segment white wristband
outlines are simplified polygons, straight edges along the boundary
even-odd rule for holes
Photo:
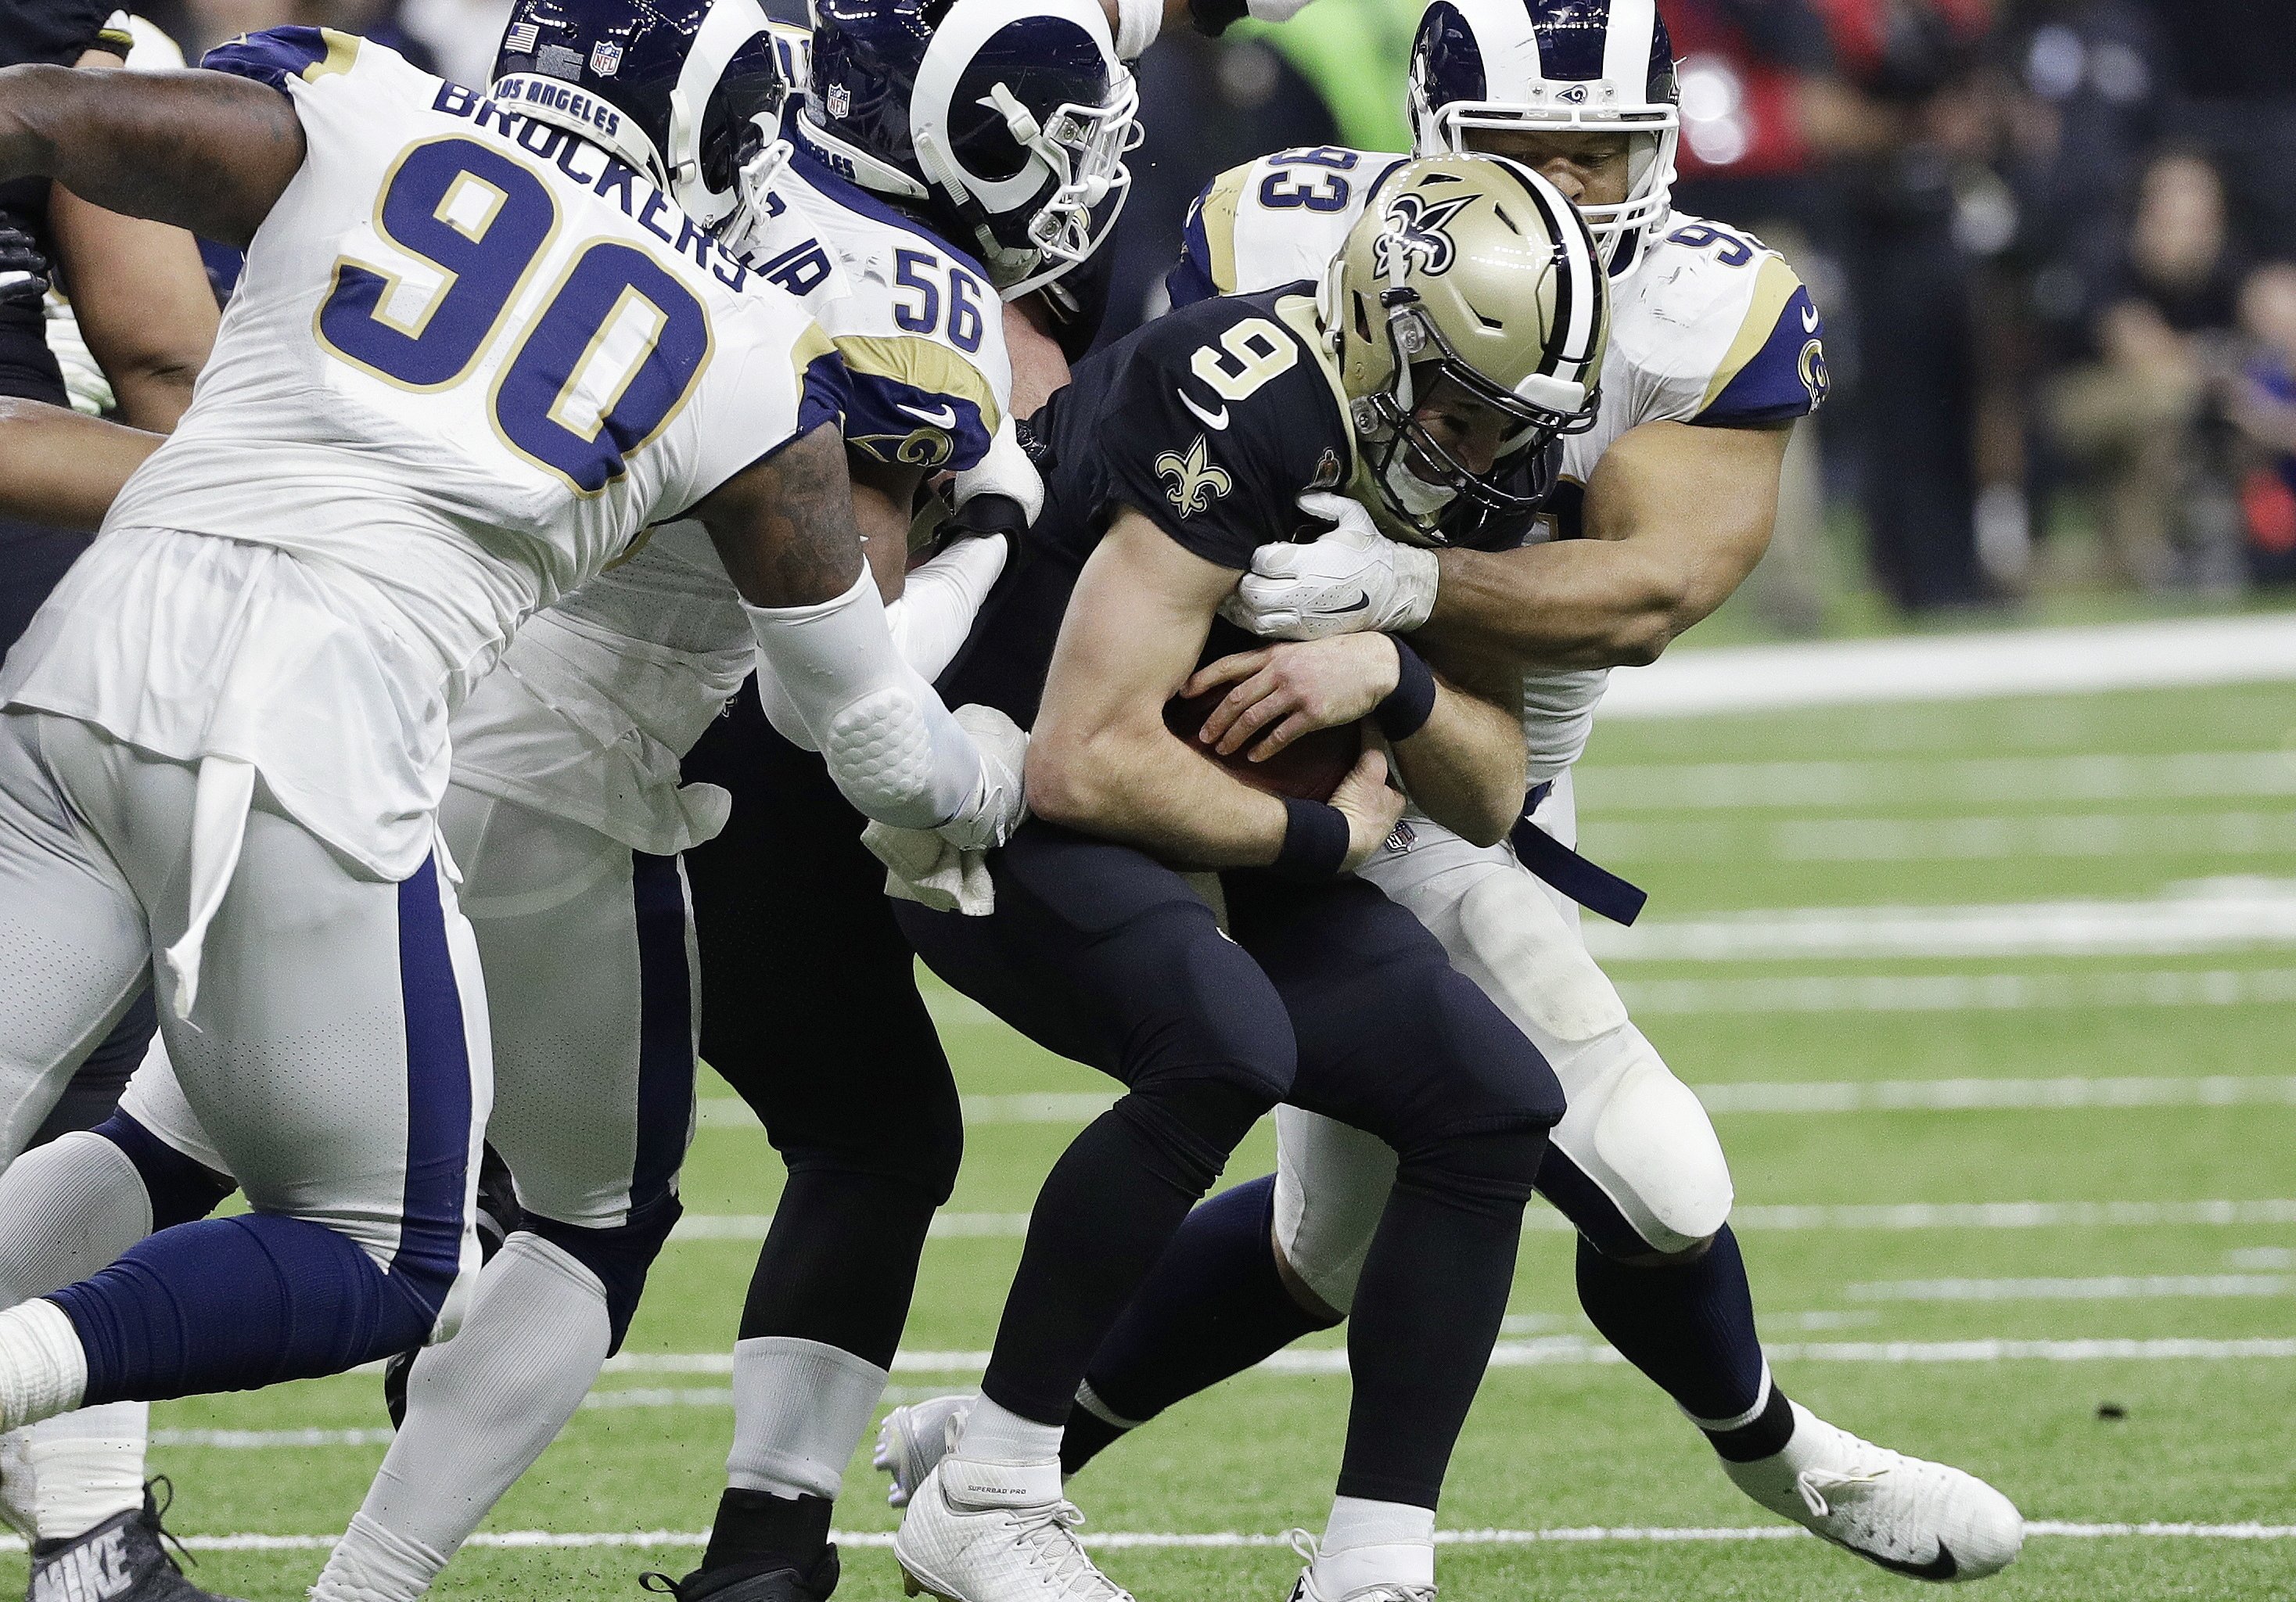
[[[1128,62],[1136,60],[1158,37],[1164,14],[1162,0],[1116,0],[1117,21],[1114,44],[1118,59]]]
[[[981,754],[929,685],[897,653],[873,579],[865,565],[852,587],[830,602],[791,608],[744,607],[758,647],[761,673],[774,678],[786,712],[792,710],[825,760],[832,777],[849,801],[870,818],[903,827],[931,829],[956,817],[974,802],[984,781]]]
[[[1288,21],[1311,4],[1311,0],[1247,0],[1247,10],[1254,19],[1271,23],[1280,23]]]

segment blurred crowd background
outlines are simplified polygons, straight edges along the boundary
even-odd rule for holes
[[[1776,546],[1748,592],[1750,609],[1777,631],[1814,631],[1855,610],[1928,615],[1999,610],[2100,593],[2218,602],[2296,581],[2296,0],[1660,0],[1681,62],[1684,126],[1677,209],[1752,230],[1794,262],[1826,313],[1833,392],[1818,425],[1798,442]],[[1403,85],[1420,0],[1323,0],[1283,28],[1239,27],[1221,40],[1170,33],[1140,63],[1146,138],[1119,239],[1111,335],[1156,312],[1187,203],[1217,171],[1281,146],[1325,144],[1406,149]],[[381,37],[453,79],[486,80],[506,0],[143,0],[142,9],[193,53],[234,33],[289,21],[324,24]]]

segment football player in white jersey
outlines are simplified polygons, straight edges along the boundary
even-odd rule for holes
[[[1885,1567],[1924,1580],[1977,1579],[2014,1559],[2022,1524],[2006,1499],[1970,1475],[1873,1447],[1791,1403],[1772,1382],[1757,1335],[1743,1263],[1728,1227],[1728,1171],[1707,1114],[1638,1031],[1578,936],[1573,898],[1630,922],[1642,896],[1577,856],[1570,780],[1611,666],[1645,662],[1727,596],[1762,555],[1775,515],[1780,465],[1792,423],[1823,400],[1826,381],[1820,316],[1790,267],[1745,234],[1671,212],[1669,191],[1678,120],[1671,48],[1652,0],[1435,0],[1414,41],[1411,106],[1419,152],[1476,149],[1521,159],[1576,200],[1608,254],[1615,312],[1595,423],[1562,441],[1562,481],[1536,543],[1500,551],[1420,549],[1380,538],[1357,513],[1318,542],[1263,547],[1225,615],[1259,634],[1301,640],[1365,628],[1401,630],[1524,663],[1532,794],[1512,848],[1480,849],[1415,817],[1361,872],[1421,917],[1557,1068],[1570,1098],[1541,1173],[1541,1190],[1579,1227],[1578,1288],[1589,1318],[1707,1434],[1734,1481],[1759,1504]],[[1072,1470],[1128,1427],[1349,1310],[1395,1158],[1360,1133],[1288,1106],[1279,1112],[1280,1173],[1201,1206],[1088,1375],[1063,1455]],[[1217,178],[1190,213],[1183,258],[1169,278],[1175,305],[1316,275],[1403,157],[1338,148],[1285,151]],[[901,1488],[937,1447],[947,1404],[890,1420],[880,1454]],[[1238,719],[1248,734],[1284,711],[1271,699]]]
[[[542,70],[491,100],[418,73],[386,49],[299,28],[236,41],[205,71],[117,90],[88,74],[21,69],[0,76],[0,171],[45,171],[95,200],[250,246],[249,269],[184,427],[138,472],[0,678],[1,1038],[11,1117],[37,1105],[152,967],[184,1107],[255,1211],[163,1230],[109,1269],[0,1314],[0,1428],[97,1400],[184,1394],[333,1371],[453,1332],[471,1299],[475,1144],[492,1096],[488,1031],[475,962],[437,842],[448,718],[528,615],[590,579],[644,527],[691,510],[708,530],[803,727],[863,811],[978,848],[1010,826],[1017,787],[897,654],[855,531],[838,435],[842,366],[812,319],[717,245],[678,200],[708,203],[707,160],[667,160],[638,119]]]

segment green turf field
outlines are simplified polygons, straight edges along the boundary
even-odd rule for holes
[[[1602,943],[1644,1028],[1687,1080],[1710,1088],[1739,1185],[1741,1230],[1780,1383],[1818,1411],[1886,1443],[1956,1462],[1991,1477],[2042,1524],[2020,1565],[1984,1593],[2004,1602],[2296,1596],[2296,686],[2267,686],[1606,724],[1581,778],[1587,847],[1654,891],[1644,930]],[[1568,1236],[1534,1210],[1507,1337],[1456,1462],[1442,1518],[1452,1532],[1578,1532],[1569,1540],[1461,1542],[1442,1559],[1446,1598],[1830,1598],[1911,1597],[1915,1586],[1772,1524],[1736,1494],[1665,1399],[1602,1351],[1575,1308]],[[688,1567],[690,1544],[637,1545],[633,1532],[697,1532],[714,1502],[731,1416],[723,1354],[778,1177],[769,1147],[734,1102],[710,1100],[685,1186],[693,1227],[659,1266],[625,1360],[488,1528],[610,1540],[474,1546],[449,1571],[438,1594],[456,1598],[631,1598],[641,1569]],[[1106,1567],[1149,1602],[1281,1598],[1297,1566],[1274,1534],[1324,1517],[1344,1412],[1345,1374],[1314,1357],[1190,1404],[1106,1456],[1072,1487],[1097,1531],[1247,1537],[1215,1546],[1136,1543],[1106,1554]],[[928,1253],[897,1397],[962,1387],[976,1377],[1038,1179],[1103,1087],[1088,1072],[1043,1056],[943,991],[945,1030],[976,1114],[959,1191]],[[341,1529],[382,1454],[384,1416],[372,1375],[155,1408],[154,1465],[176,1481],[176,1528],[189,1536],[316,1537]],[[299,1597],[324,1557],[319,1539],[266,1549],[254,1539],[201,1552],[201,1583],[273,1602]],[[839,1527],[881,1536],[894,1524],[864,1455],[849,1475]],[[900,1580],[882,1544],[849,1543],[844,1597],[895,1598]],[[2095,1525],[2216,1526],[2216,1533],[2098,1533]],[[1264,1172],[1272,1146],[1257,1137],[1230,1174]],[[2281,1527],[2278,1539],[2232,1539],[2239,1524]],[[21,1557],[4,1556],[0,1587],[21,1584]]]

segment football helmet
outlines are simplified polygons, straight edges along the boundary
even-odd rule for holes
[[[817,0],[808,90],[797,118],[799,136],[834,168],[865,188],[919,209],[955,242],[974,249],[1005,300],[1049,283],[1089,258],[1112,228],[1131,184],[1123,156],[1139,142],[1136,84],[1117,56],[1105,17],[1096,0]]]
[[[1471,150],[1476,130],[1526,128],[1554,132],[1624,134],[1628,139],[1630,190],[1621,203],[1581,207],[1611,275],[1622,277],[1637,267],[1650,237],[1669,215],[1680,126],[1679,94],[1670,38],[1654,0],[1433,0],[1423,15],[1414,44],[1408,99],[1417,155]]]
[[[653,179],[700,225],[722,222],[736,203],[739,169],[772,138],[787,86],[766,14],[755,0],[517,0],[503,37],[490,93],[529,118],[571,129]]]
[[[1537,508],[1553,487],[1547,448],[1557,436],[1593,426],[1609,329],[1608,286],[1587,226],[1560,191],[1525,167],[1496,157],[1450,155],[1414,160],[1396,169],[1351,229],[1324,285],[1319,314],[1336,348],[1359,461],[1351,491],[1390,537],[1423,546],[1464,543],[1454,507],[1504,519]],[[1478,420],[1487,465],[1461,457],[1420,415],[1426,408]]]

